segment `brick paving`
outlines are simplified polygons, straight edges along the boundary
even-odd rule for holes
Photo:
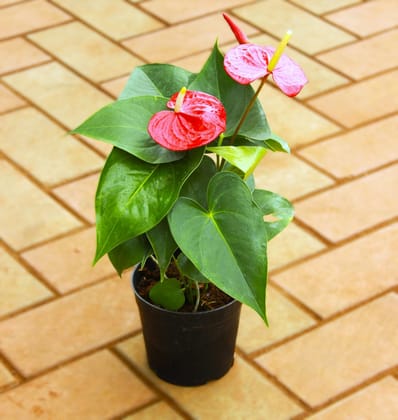
[[[398,176],[398,65],[396,53],[398,10],[397,0],[188,0],[0,0],[0,218],[2,241],[0,248],[0,416],[1,420],[52,419],[241,419],[394,420],[398,418],[398,202],[397,194]],[[139,317],[129,286],[129,272],[119,279],[106,259],[93,268],[94,236],[93,199],[98,175],[110,146],[82,137],[71,137],[67,132],[117,96],[134,66],[151,61],[165,61],[197,71],[216,37],[225,50],[234,40],[219,14],[228,10],[256,43],[276,45],[286,28],[295,31],[287,52],[302,65],[311,82],[296,99],[287,99],[270,83],[261,95],[271,127],[292,145],[292,155],[269,154],[256,171],[259,186],[281,192],[295,203],[296,218],[286,231],[270,243],[269,330],[249,308],[243,309],[238,339],[236,363],[227,377],[199,388],[179,388],[160,381],[146,367]]]

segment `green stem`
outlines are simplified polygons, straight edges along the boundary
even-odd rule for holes
[[[262,78],[261,82],[252,98],[251,99],[246,108],[231,138],[230,142],[231,146],[233,144],[238,133],[248,115],[256,100],[258,96],[266,81],[269,74],[268,74]]]
[[[193,312],[197,312],[199,306],[200,300],[200,290],[199,285],[197,281],[194,281],[194,282],[196,289],[196,298],[195,305],[193,311]]]

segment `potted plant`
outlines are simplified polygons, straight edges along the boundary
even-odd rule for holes
[[[232,365],[241,302],[251,307],[267,322],[265,302],[267,275],[267,243],[287,225],[293,216],[292,206],[286,199],[272,192],[256,188],[252,172],[267,152],[290,152],[287,143],[271,131],[257,96],[271,73],[277,86],[288,96],[296,96],[307,81],[300,67],[282,52],[290,36],[286,35],[277,49],[252,44],[228,15],[223,15],[240,43],[223,55],[216,44],[200,72],[196,74],[170,64],[150,64],[137,67],[132,73],[118,100],[98,111],[75,129],[75,133],[111,143],[114,147],[106,161],[99,180],[95,201],[97,241],[94,263],[107,254],[118,273],[139,264],[133,275],[133,285],[141,316],[148,360],[151,367],[163,380],[182,385],[197,385],[224,375]],[[256,91],[249,84],[257,80],[258,84]]]

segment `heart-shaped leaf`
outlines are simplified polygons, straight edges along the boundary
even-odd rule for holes
[[[152,248],[145,235],[141,235],[134,238],[128,240],[119,245],[110,251],[108,255],[111,262],[114,267],[120,276],[124,270],[129,268],[140,262],[143,267],[146,260],[152,253]]]
[[[217,147],[207,147],[207,150],[215,153],[223,158],[228,162],[242,171],[245,175],[245,179],[252,173],[265,154],[267,150],[263,147],[251,146],[221,146]]]
[[[231,296],[256,310],[262,318],[266,321],[265,306],[265,292],[267,276],[266,233],[262,212],[252,199],[252,195],[247,185],[236,174],[229,172],[222,172],[216,174],[210,181],[208,189],[208,209],[203,208],[200,204],[191,199],[180,197],[169,214],[169,221],[171,232],[182,251],[202,274],[218,287]]]
[[[174,93],[179,91],[184,86],[188,86],[190,82],[196,75],[182,68],[168,64],[158,64],[148,64],[136,67],[130,76],[126,85],[119,97],[119,99],[125,99],[137,96],[162,96],[167,98],[171,97]]]
[[[281,152],[290,153],[290,148],[287,142],[285,141],[279,136],[271,132],[271,136],[264,142],[266,147],[271,150],[273,151],[277,151]]]
[[[256,189],[253,193],[253,199],[262,211],[264,216],[268,215],[272,215],[276,220],[270,222],[266,221],[265,224],[266,227],[268,240],[270,240],[282,231],[290,222],[294,216],[294,209],[291,203],[285,198],[272,192],[264,190]]]
[[[166,309],[175,311],[179,309],[183,306],[185,302],[185,298],[184,291],[181,287],[180,282],[174,278],[170,278],[158,283],[150,289],[149,296],[152,301],[156,304],[161,306]]]
[[[175,152],[162,147],[151,138],[147,129],[149,121],[154,114],[166,108],[168,98],[158,97],[141,96],[115,102],[99,110],[73,131],[73,133],[80,134],[112,144],[120,149],[124,150],[145,161],[151,163],[165,163],[181,159],[184,155],[184,152]]]
[[[202,161],[198,167],[190,176],[185,183],[181,191],[180,196],[191,198],[196,201],[203,206],[207,208],[207,187],[210,180],[216,173],[216,167],[214,161],[209,157],[205,155]]]
[[[96,193],[97,239],[97,250],[94,262],[120,244],[134,237],[141,235],[154,227],[166,216],[178,197],[181,188],[185,181],[200,163],[204,151],[202,147],[188,152],[185,159],[172,163],[159,164],[155,165],[147,163],[115,147],[107,159],[101,175]]]
[[[177,261],[178,267],[182,274],[192,280],[199,283],[209,283],[208,279],[204,277],[186,256],[182,253],[180,253],[177,259]]]
[[[171,234],[167,218],[164,218],[158,225],[153,228],[147,233],[147,237],[151,245],[156,257],[159,267],[160,271],[161,281],[163,281],[167,268],[170,262],[171,258],[173,254],[177,249],[177,245],[174,240]]]

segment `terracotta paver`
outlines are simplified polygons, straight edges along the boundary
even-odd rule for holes
[[[0,43],[0,74],[18,70],[33,65],[47,61],[51,59],[48,55],[32,45],[23,38],[13,38],[13,39],[2,41]]]
[[[257,416],[260,411],[261,416],[270,420],[289,418],[301,412],[301,408],[286,396],[277,388],[240,357],[236,357],[233,367],[228,375],[219,380],[200,387],[178,387],[159,380],[147,366],[142,337],[139,335],[118,345],[118,350],[122,352],[139,370],[179,404],[185,411],[190,413],[195,418],[211,418],[216,411],[218,418],[225,419]]]
[[[393,224],[348,244],[317,257],[276,275],[272,276],[273,281],[283,287],[316,312],[323,317],[327,317],[352,305],[368,299],[390,288],[398,286],[398,279],[396,275],[396,261],[395,256],[398,245],[398,224]]]
[[[0,411],[5,418],[14,419],[18,418],[31,419],[43,418],[48,419],[57,418],[62,419],[75,418],[88,419],[109,418],[123,413],[151,401],[154,397],[153,392],[149,389],[125,366],[113,355],[108,351],[100,351],[49,373],[44,377],[40,377],[16,389],[11,390],[0,396]]]
[[[361,79],[378,73],[384,71],[394,69],[398,64],[398,59],[396,54],[392,54],[386,45],[395,44],[398,42],[398,28],[366,39],[362,41],[343,47],[339,48],[327,53],[321,54],[317,56],[321,61],[355,79]]]
[[[368,304],[332,322],[301,336],[279,348],[257,358],[259,365],[270,372],[309,404],[315,406],[354,386],[358,385],[382,371],[391,368],[396,362],[398,339],[396,332],[398,327],[398,297],[396,293],[391,293]],[[324,369],[331,363],[332,369]],[[389,339],[385,340],[386,335]]]
[[[279,135],[283,133],[282,138],[289,138],[289,145],[293,147],[306,144],[327,136],[338,133],[340,129],[337,125],[313,111],[297,101],[292,100],[277,89],[272,87],[266,86],[259,95],[259,98],[262,103],[271,127],[272,131]]]
[[[338,11],[327,16],[328,20],[350,30],[361,36],[365,36],[377,32],[396,26],[398,13],[397,12],[395,0],[379,0],[375,1],[365,2],[344,10]]]
[[[325,244],[298,226],[293,222],[287,226],[285,230],[275,237],[268,243],[268,266],[270,271],[281,268],[286,265],[318,252],[326,248]]]
[[[95,174],[77,180],[73,182],[63,185],[53,189],[53,193],[59,198],[83,217],[90,223],[95,223],[95,214],[94,203],[96,187],[98,182],[99,174]]]
[[[132,332],[140,327],[138,313],[134,311],[132,294],[129,283],[114,278],[44,305],[10,319],[0,322],[0,348],[24,376],[31,376],[45,369],[55,366],[61,362],[93,349]],[[46,341],[48,336],[52,336],[51,345]]]
[[[234,36],[225,24],[221,15],[217,13],[196,20],[178,24],[150,34],[140,36],[122,43],[133,52],[151,62],[161,62],[174,60],[193,52],[198,52],[204,49],[207,49],[214,44],[217,38],[223,43],[234,40]],[[236,21],[248,35],[255,33],[256,29],[238,20]]]
[[[9,37],[57,24],[70,20],[70,16],[48,2],[44,0],[34,0],[32,1],[19,3],[5,8],[0,9],[0,39]]]
[[[398,156],[398,143],[395,138],[394,134],[398,125],[398,116],[393,116],[376,122],[329,139],[317,144],[303,148],[298,153],[324,169],[335,177],[344,178],[359,175],[376,168],[394,162]],[[355,160],[351,154],[351,150],[355,150]]]
[[[394,0],[207,0],[199,1],[159,0],[0,0],[0,420],[61,419],[125,420],[138,419],[240,419],[395,420],[398,416],[398,342],[397,187],[398,67],[396,48],[397,40],[398,2]],[[229,374],[219,381],[195,388],[176,387],[158,380],[146,365],[140,320],[131,289],[129,270],[119,279],[106,256],[92,268],[95,239],[94,197],[100,170],[112,148],[111,144],[67,133],[94,112],[118,97],[135,65],[155,61],[171,63],[198,73],[217,38],[224,53],[237,43],[221,15],[222,10],[230,14],[256,44],[276,46],[288,28],[294,32],[285,52],[302,66],[310,82],[296,98],[287,98],[271,79],[260,95],[272,131],[290,143],[291,154],[269,152],[255,171],[257,187],[272,190],[292,200],[297,214],[288,228],[269,243],[268,329],[253,311],[243,307],[238,338],[236,363]]]
[[[99,108],[108,104],[112,99],[79,77],[63,66],[57,63],[50,63],[7,76],[3,79],[15,89],[20,92],[59,121],[67,126],[71,129],[76,127],[80,123]]]
[[[361,418],[366,418],[370,420],[375,420],[379,419],[388,420],[393,420],[397,418],[398,414],[398,381],[390,377],[387,377],[367,387],[353,395],[308,418],[312,420],[335,420]]]
[[[73,68],[90,79],[98,82],[119,76],[139,65],[143,63],[124,50],[105,38],[101,36],[82,24],[77,22],[72,22],[64,25],[38,32],[28,37],[43,48],[56,56]],[[87,61],[87,59],[91,51],[96,51],[95,55]],[[65,43],[66,38],[69,42]]]
[[[4,86],[0,82],[0,113],[11,110],[17,108],[18,108],[26,104],[26,102]]]
[[[291,4],[282,0],[268,0],[254,3],[255,4],[234,9],[234,13],[281,39],[287,30],[291,29],[294,33],[290,44],[310,54],[318,53],[323,50],[329,49],[355,40],[353,36],[346,32],[314,16]]]
[[[395,196],[396,186],[398,182],[398,165],[394,165],[333,189],[319,194],[295,205],[297,217],[313,228],[330,241],[337,242],[393,218],[398,213],[398,201]],[[382,183],[384,188],[379,188]]]
[[[107,82],[101,84],[102,87],[113,96],[117,98],[122,91],[127,82],[129,75],[125,75],[127,76],[122,76],[118,78],[113,79]]]
[[[263,320],[252,310],[246,307],[242,307],[241,322],[238,334],[237,344],[244,352],[249,353],[266,347],[292,335],[300,332],[315,324],[315,320],[295,305],[272,286],[269,286],[267,290],[267,316],[269,323],[269,327],[265,328]]]
[[[52,185],[92,171],[102,169],[104,159],[71,136],[65,136],[65,131],[35,109],[31,108],[25,108],[20,110],[0,116],[0,137],[3,151],[11,158],[44,184]]]
[[[106,256],[93,267],[92,262],[95,251],[95,229],[90,228],[34,249],[22,254],[23,258],[43,276],[52,285],[61,293],[69,292],[82,286],[87,285],[110,275],[114,274],[114,269]],[[66,257],[73,258],[74,264],[66,266],[63,263]],[[51,255],[51,260],[46,256]]]
[[[398,108],[398,71],[395,70],[349,86],[311,100],[309,102],[313,107],[349,128],[386,116],[391,113],[395,112]],[[375,104],[382,104],[382,106],[375,106]]]
[[[0,389],[15,382],[15,379],[13,375],[8,371],[4,365],[0,362]]]
[[[0,290],[2,291],[0,295],[0,316],[6,315],[12,312],[50,298],[54,295],[49,289],[30,273],[20,264],[4,250],[0,248]]]
[[[291,200],[295,199],[299,197],[322,188],[330,186],[334,183],[332,179],[326,175],[318,171],[301,160],[288,154],[282,153],[268,153],[256,169],[255,173],[257,186],[264,189],[277,192],[281,195]]]
[[[184,418],[164,402],[160,402],[145,408],[133,414],[123,418],[123,420],[151,420],[157,418],[164,420],[179,420]]]
[[[166,2],[162,0],[152,0],[142,4],[143,9],[148,11],[169,23],[177,23],[181,21],[187,20],[217,11],[223,11],[226,9],[241,5],[241,4],[254,2],[251,0],[246,0],[242,2],[242,0],[218,0],[217,2],[210,0],[202,0],[199,8],[197,7],[192,7],[192,3],[188,2],[182,2],[178,0],[169,0]]]
[[[361,2],[361,0],[335,0],[332,2],[328,0],[292,0],[292,2],[309,10],[317,14],[322,14],[330,11]]]
[[[0,166],[2,175],[0,178],[0,200],[2,204],[0,215],[0,223],[2,227],[2,235],[4,240],[13,248],[18,250],[69,231],[81,226],[81,222],[68,212],[51,198],[20,173],[6,161],[0,158]],[[18,223],[10,223],[11,220],[18,220]]]
[[[162,22],[148,14],[122,0],[113,0],[110,2],[107,0],[96,0],[95,4],[90,0],[80,0],[77,2],[74,0],[53,0],[57,4],[91,25],[110,37],[118,40],[159,29],[165,25]]]

